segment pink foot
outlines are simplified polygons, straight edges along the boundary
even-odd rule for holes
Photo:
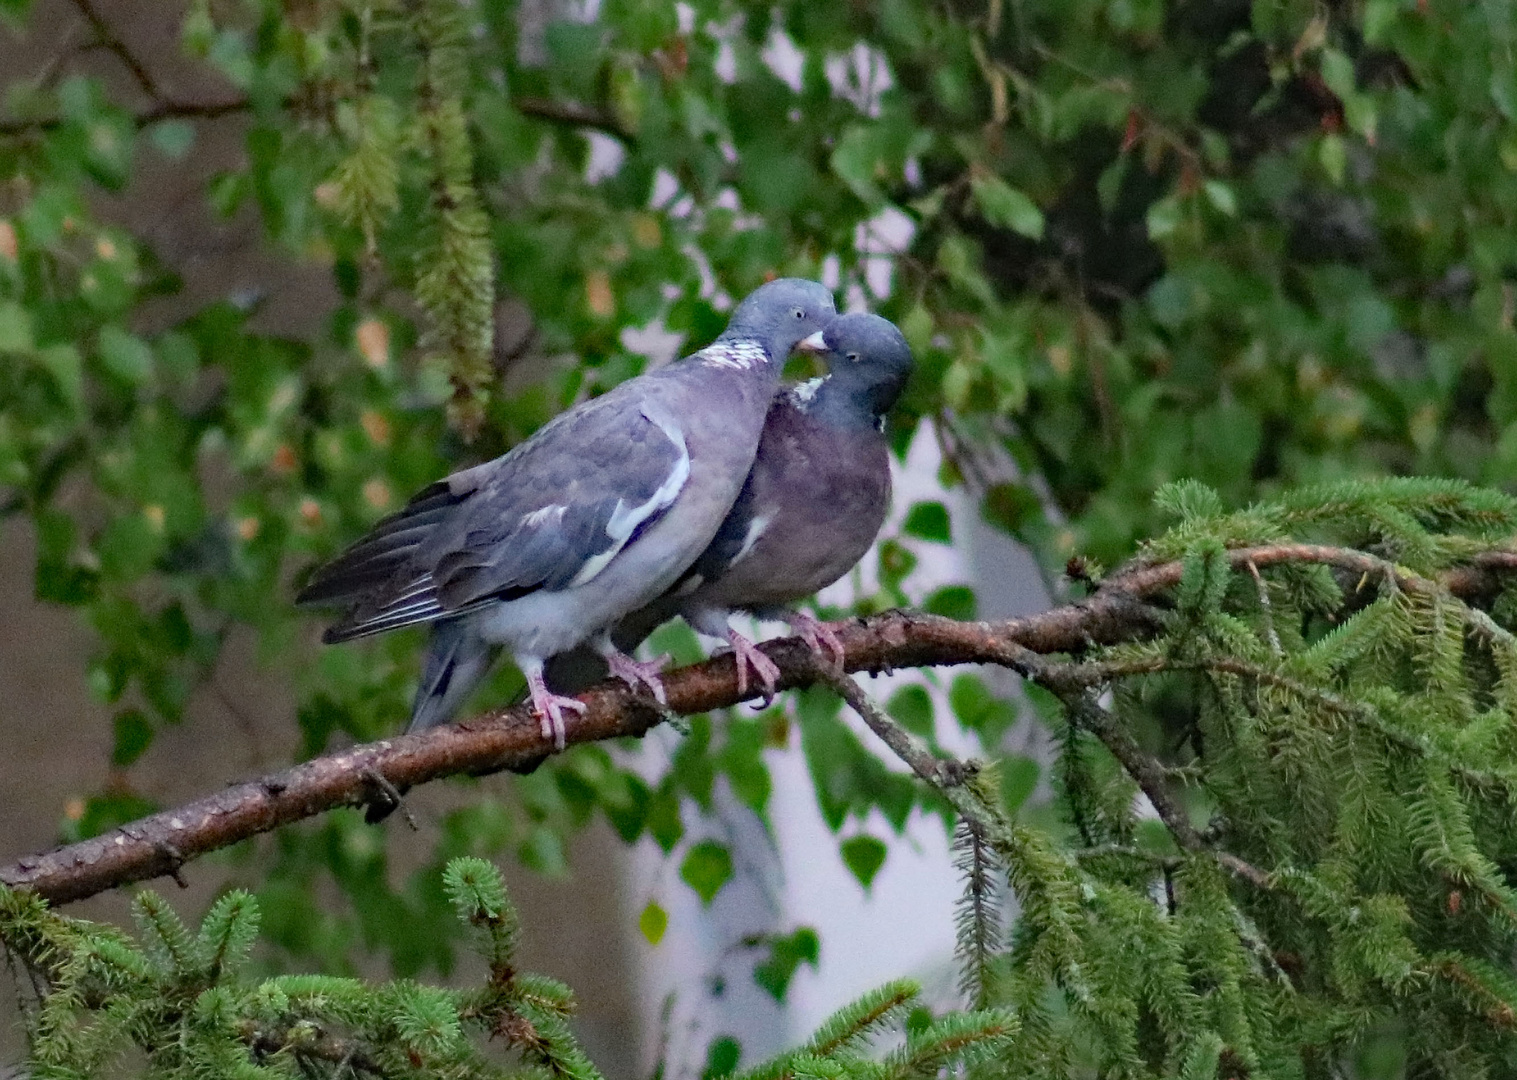
[[[820,621],[807,612],[797,611],[786,616],[786,620],[792,629],[804,640],[820,662],[830,667],[839,674],[843,673],[846,659],[846,652],[842,641],[828,624]]]
[[[667,654],[649,661],[639,662],[621,651],[610,651],[605,656],[611,675],[624,681],[634,691],[640,686],[645,686],[660,705],[667,705],[666,691],[660,674],[672,658]]]
[[[748,689],[748,670],[752,670],[764,691],[764,704],[773,701],[780,672],[776,665],[747,638],[736,631],[728,629],[727,639],[734,652],[740,694],[746,696]]]
[[[533,711],[540,717],[542,737],[552,739],[557,750],[562,751],[566,744],[566,733],[562,712],[566,709],[583,715],[587,708],[586,704],[574,698],[553,694],[547,689],[540,670],[528,672],[528,683]]]

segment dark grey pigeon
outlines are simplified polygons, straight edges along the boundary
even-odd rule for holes
[[[584,711],[583,703],[548,691],[542,677],[543,659],[594,639],[613,674],[662,694],[655,664],[638,664],[613,646],[607,628],[668,590],[712,540],[747,477],[785,357],[802,341],[820,349],[820,331],[836,314],[831,292],[816,282],[783,278],[760,287],[738,306],[726,331],[713,344],[683,360],[632,380],[556,418],[508,454],[433,484],[316,574],[296,602],[345,606],[347,614],[323,636],[334,643],[424,622],[435,626],[409,731],[446,721],[487,671],[499,648],[509,649],[526,675],[531,699],[545,735],[564,747],[563,710]]]
[[[858,314],[838,317],[823,334],[828,376],[778,392],[770,407],[755,462],[738,497],[710,545],[667,594],[623,620],[611,634],[618,646],[630,652],[657,626],[678,613],[701,633],[727,640],[736,654],[740,688],[746,693],[750,668],[772,698],[778,670],[747,638],[730,628],[727,621],[735,610],[785,620],[818,652],[840,666],[843,646],[830,628],[790,606],[844,576],[868,550],[886,518],[892,483],[882,419],[901,394],[912,370],[912,353],[897,327],[879,316]],[[596,654],[580,650],[554,660],[549,669],[550,685],[580,689],[606,674]]]

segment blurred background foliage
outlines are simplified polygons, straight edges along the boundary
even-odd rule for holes
[[[203,100],[169,94],[109,30],[109,7],[76,1],[93,31],[34,72],[0,79],[0,511],[29,517],[38,538],[37,596],[77,610],[99,639],[84,679],[113,712],[115,782],[64,825],[82,837],[147,811],[130,771],[164,725],[177,724],[234,629],[254,629],[263,661],[298,680],[301,755],[394,732],[407,712],[419,640],[411,634],[325,651],[291,607],[292,581],[439,474],[501,452],[566,406],[640,371],[674,339],[688,352],[719,332],[731,301],[774,274],[816,276],[900,323],[920,370],[890,429],[900,451],[925,426],[944,451],[943,483],[968,488],[990,521],[1032,548],[1051,581],[1077,552],[1109,566],[1158,526],[1152,493],[1177,477],[1199,477],[1231,505],[1311,481],[1390,473],[1446,474],[1506,488],[1517,478],[1517,15],[1508,4],[1444,0],[1017,0],[851,3],[611,0],[586,5],[428,0],[194,0],[184,13],[181,48],[218,77]],[[385,840],[343,813],[238,853],[241,875],[257,884],[267,932],[297,962],[350,971],[364,949],[382,951],[400,974],[450,967],[453,929],[437,868],[450,856],[508,853],[545,872],[562,868],[567,835],[602,813],[627,841],[651,834],[704,899],[731,878],[732,854],[718,841],[685,844],[681,805],[709,806],[718,776],[762,818],[771,788],[762,752],[791,738],[783,707],[753,718],[695,722],[664,777],[641,776],[605,747],[582,747],[449,817],[433,864],[397,892],[387,885]],[[296,338],[257,324],[257,297],[226,296],[161,327],[143,313],[187,284],[144,237],[111,218],[109,203],[147,159],[193,160],[206,121],[231,114],[247,118],[243,153],[204,192],[217,215],[256,212],[269,245],[292,263],[329,270],[337,301],[317,332]],[[826,697],[806,694],[795,709],[824,817],[834,830],[877,809],[898,830],[915,807],[943,808],[868,752]],[[955,542],[941,506],[925,503],[881,547],[861,613],[906,601],[958,616],[975,610],[967,587],[923,595],[911,577],[920,545]],[[949,686],[955,719],[996,756],[1015,710],[969,674]],[[759,975],[779,991],[817,945],[800,934],[776,939]],[[114,53],[133,86],[128,96],[70,66],[80,49]],[[856,834],[839,854],[866,884],[885,855],[881,841]],[[932,732],[932,699],[908,688],[890,706],[914,731]],[[1004,789],[1014,811],[1038,778],[1034,762],[1008,761]],[[28,0],[0,0],[0,15],[21,35],[35,15]],[[311,881],[331,877],[348,900],[341,910],[317,905]],[[661,643],[689,659],[694,639],[674,630]],[[520,676],[504,671],[489,700],[508,697]],[[665,915],[650,908],[641,929],[656,941]]]

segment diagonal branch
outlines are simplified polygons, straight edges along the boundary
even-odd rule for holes
[[[457,725],[353,747],[150,816],[89,840],[0,865],[0,884],[30,889],[55,904],[73,901],[128,883],[177,874],[184,864],[204,854],[337,807],[369,804],[377,798],[376,776],[399,789],[458,774],[481,774],[531,765],[552,750],[525,707],[499,710]],[[1049,663],[1047,654],[1079,654],[1093,646],[1142,639],[1164,628],[1165,614],[1148,603],[1179,583],[1183,568],[1176,562],[1138,567],[1109,577],[1091,597],[1030,617],[999,622],[964,622],[897,610],[837,626],[850,672],[879,672],[898,668],[983,663],[1004,666],[1056,689],[1090,686],[1090,678],[1116,674],[1103,665]],[[651,701],[606,682],[582,695],[588,710],[568,723],[568,742],[584,742],[642,735],[662,719]],[[740,703],[732,657],[724,656],[667,674],[668,706],[676,714],[694,714]],[[1384,562],[1362,552],[1315,545],[1280,544],[1229,551],[1235,568],[1315,561],[1355,572],[1380,572]],[[1494,576],[1517,569],[1517,556],[1495,551],[1445,575],[1437,584],[1454,592],[1488,593]],[[811,685],[822,677],[808,649],[796,638],[764,644],[763,649],[779,668],[781,690]],[[971,797],[963,775],[909,742],[891,749],[954,802],[956,792]]]
[[[1097,737],[1136,782],[1178,845],[1190,853],[1208,855],[1232,873],[1263,889],[1271,888],[1270,875],[1231,853],[1215,848],[1191,822],[1188,814],[1169,788],[1162,763],[1143,751],[1131,734],[1105,709],[1100,706],[1090,689],[1060,694],[1076,724]]]
[[[147,69],[95,7],[93,0],[73,0],[74,5],[89,24],[98,45],[116,56],[145,94],[156,103],[162,101],[163,97],[155,80]]]

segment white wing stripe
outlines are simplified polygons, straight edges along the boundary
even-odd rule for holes
[[[593,579],[619,554],[638,527],[650,518],[672,504],[688,479],[690,471],[690,457],[683,435],[678,427],[645,410],[643,416],[656,425],[678,450],[679,455],[671,471],[662,484],[645,503],[629,508],[620,498],[606,526],[606,532],[613,542],[611,547],[588,560],[569,583],[570,588],[581,586]]]

